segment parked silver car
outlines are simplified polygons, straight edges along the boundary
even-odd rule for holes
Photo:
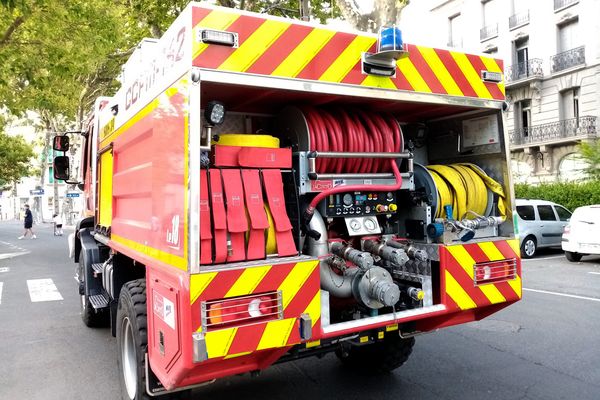
[[[529,258],[534,256],[538,248],[551,247],[560,247],[562,234],[564,229],[571,217],[571,212],[562,206],[552,202],[541,200],[533,200],[517,199],[516,204],[518,229],[520,238],[521,256],[524,258]]]

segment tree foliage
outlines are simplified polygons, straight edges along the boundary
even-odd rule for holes
[[[31,145],[26,142],[21,136],[9,136],[0,130],[0,189],[7,186],[30,174],[30,161],[34,154]]]
[[[377,31],[380,27],[393,25],[399,22],[402,10],[410,3],[410,0],[374,0],[372,9],[365,13],[359,6],[360,0],[338,0],[337,3],[340,9],[342,17],[347,21],[352,24],[354,28],[363,31]]]
[[[582,142],[579,147],[581,157],[586,161],[588,165],[585,170],[586,174],[591,178],[596,179],[600,179],[600,140],[596,140],[589,142]]]
[[[583,182],[568,182],[548,183],[537,185],[519,184],[515,184],[514,189],[516,198],[549,200],[562,205],[572,211],[576,208],[581,206],[595,204],[600,204],[600,180],[592,180]]]

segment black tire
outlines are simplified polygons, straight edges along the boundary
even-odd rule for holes
[[[128,282],[122,287],[118,303],[116,325],[118,352],[118,361],[122,398],[130,400],[145,400],[149,399],[145,389],[145,355],[147,351],[147,319],[146,296],[146,286],[144,278]]]
[[[80,300],[80,313],[83,323],[88,327],[106,327],[109,323],[109,314],[108,310],[102,310],[96,311],[91,305],[88,298],[88,293],[86,293],[84,281],[85,277],[84,273],[85,263],[84,256],[80,254],[79,261],[78,277]]]
[[[521,248],[521,254],[522,258],[531,258],[536,254],[537,250],[537,241],[535,237],[530,235],[525,238],[522,243]]]
[[[568,261],[573,262],[579,262],[581,259],[583,255],[579,253],[573,252],[565,251],[565,255]]]
[[[362,373],[369,374],[384,374],[389,373],[403,365],[408,360],[416,340],[413,337],[404,339],[397,334],[386,335],[384,340],[367,345],[350,347],[350,348],[337,350],[336,354],[344,365]]]

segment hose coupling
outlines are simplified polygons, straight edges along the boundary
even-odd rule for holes
[[[427,253],[423,249],[419,249],[412,245],[407,243],[403,243],[393,240],[388,240],[386,243],[388,246],[403,250],[409,257],[419,261],[427,261],[428,257]]]
[[[395,265],[400,266],[404,265],[409,261],[409,257],[404,249],[389,246],[384,243],[369,239],[364,241],[363,248],[367,251],[371,253],[379,256],[383,259],[390,262]]]
[[[336,255],[346,260],[350,261],[356,265],[363,270],[367,270],[373,267],[374,263],[374,259],[370,253],[357,250],[351,247],[340,242],[335,242],[331,244],[331,252]]]

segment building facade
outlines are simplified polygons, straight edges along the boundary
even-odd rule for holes
[[[578,156],[578,142],[597,138],[599,133],[600,103],[600,0],[431,0],[413,2],[406,9],[401,22],[410,42],[427,42],[432,45],[453,48],[460,48],[470,52],[489,54],[504,60],[504,75],[508,107],[505,113],[506,126],[510,135],[513,172],[517,182],[537,183],[547,181],[581,179],[585,164]]]

